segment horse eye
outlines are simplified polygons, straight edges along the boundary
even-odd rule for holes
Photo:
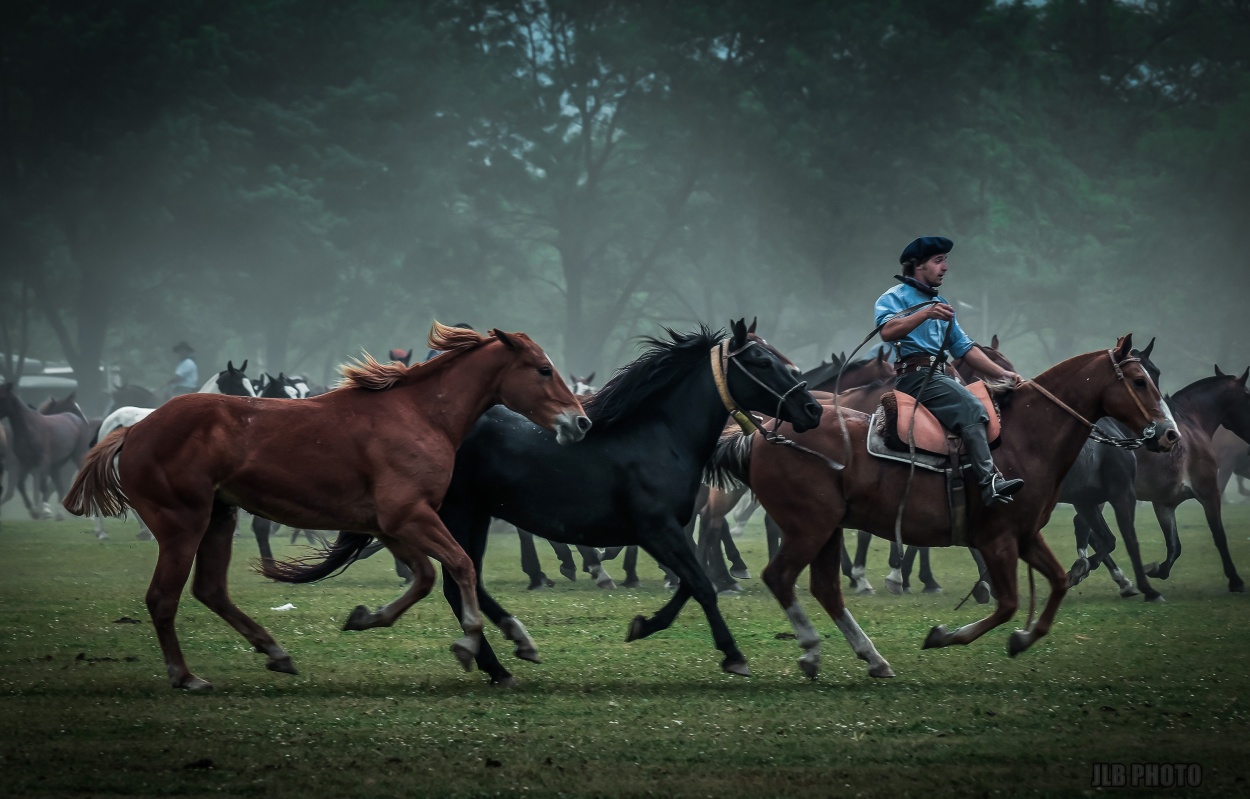
[[[553,375],[553,371],[551,367],[547,366],[543,366],[538,368],[539,374],[544,377],[550,377]]]
[[[1146,388],[1147,384],[1145,380],[1141,378],[1138,378],[1133,381],[1135,385],[1140,388]]]

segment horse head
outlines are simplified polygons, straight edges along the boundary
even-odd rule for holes
[[[1228,393],[1224,416],[1222,420],[1223,426],[1244,440],[1250,437],[1250,392],[1247,388],[1247,382],[1250,377],[1250,367],[1240,377],[1224,374],[1216,364],[1215,375],[1221,382],[1223,391]]]
[[[731,323],[731,334],[726,345],[728,352],[722,350],[723,366],[726,388],[732,400],[742,408],[760,411],[789,422],[799,432],[817,427],[821,419],[822,408],[803,382],[796,380],[796,370],[792,362],[761,338],[749,332],[744,320],[738,320]]]
[[[218,393],[229,395],[240,396],[257,397],[257,392],[252,382],[245,374],[248,361],[244,361],[240,367],[236,369],[231,360],[227,364],[227,369],[219,372],[213,383],[216,387]]]
[[[1181,440],[1177,426],[1158,389],[1144,365],[1142,358],[1134,354],[1131,333],[1119,339],[1115,347],[1107,351],[1115,379],[1107,380],[1101,396],[1103,415],[1114,417],[1134,430],[1142,430],[1147,449],[1154,451],[1170,451]]]
[[[506,359],[496,380],[498,402],[542,427],[555,432],[558,443],[565,444],[580,441],[592,425],[579,401],[560,377],[546,353],[523,333],[508,333],[495,329],[485,336],[469,328],[453,328],[435,322],[428,337],[429,348],[449,353],[480,348],[504,352]]]

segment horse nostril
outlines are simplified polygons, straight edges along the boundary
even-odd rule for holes
[[[820,416],[822,413],[822,407],[817,403],[806,403],[805,409],[807,413],[814,417]]]
[[[576,418],[576,425],[583,433],[589,430],[592,425],[592,421],[586,416],[583,415]]]

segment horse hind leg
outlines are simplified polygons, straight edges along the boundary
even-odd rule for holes
[[[776,520],[782,533],[781,544],[776,554],[762,571],[762,580],[777,600],[794,628],[797,641],[803,652],[799,659],[799,666],[809,679],[815,679],[819,674],[821,658],[819,637],[798,601],[795,584],[802,570],[808,566],[824,548],[830,547],[828,567],[832,567],[832,574],[824,575],[835,583],[833,590],[840,596],[840,586],[837,581],[842,541],[841,528],[820,529],[818,523],[808,522],[808,518],[821,518],[820,513],[805,517],[798,512]]]
[[[197,550],[192,591],[195,597],[229,624],[251,644],[256,651],[268,657],[267,668],[272,671],[291,674],[298,674],[290,657],[266,630],[234,604],[227,589],[228,568],[233,550],[233,536],[236,524],[236,509],[216,501],[207,530]]]
[[[857,656],[869,664],[869,676],[881,678],[895,677],[895,673],[885,659],[880,655],[846,608],[838,580],[836,554],[841,549],[842,533],[840,529],[831,540],[820,550],[810,566],[810,590],[833,620]]]
[[[183,589],[189,576],[204,528],[203,516],[191,509],[175,510],[145,506],[138,501],[134,510],[152,521],[151,526],[157,538],[159,547],[157,563],[145,599],[163,655],[171,685],[175,688],[200,690],[213,688],[211,683],[193,674],[187,666],[178,640],[174,623]]]
[[[1014,614],[1018,606],[1018,596],[1016,567],[1018,546],[1014,538],[1000,538],[993,548],[980,550],[985,562],[989,580],[998,598],[997,605],[989,616],[951,631],[940,625],[932,628],[923,645],[923,649],[969,644],[990,630],[1008,621]]]

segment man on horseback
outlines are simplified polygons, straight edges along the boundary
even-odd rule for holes
[[[169,397],[195,392],[199,389],[198,368],[192,356],[194,351],[191,346],[184,341],[180,341],[173,349],[179,360],[174,372],[174,376],[166,383],[166,392]]]
[[[901,283],[880,296],[875,305],[875,318],[882,340],[894,343],[896,353],[897,389],[916,398],[946,427],[961,437],[980,485],[983,504],[1005,503],[1024,486],[1022,480],[1004,478],[995,467],[987,438],[988,417],[983,405],[962,385],[947,374],[946,353],[965,360],[979,373],[1018,383],[1020,376],[997,365],[983,353],[958,325],[953,307],[937,292],[948,269],[947,257],[954,243],[945,237],[918,237],[906,247],[899,258],[904,274],[896,277]],[[930,301],[937,302],[908,314],[896,315],[906,309]]]

